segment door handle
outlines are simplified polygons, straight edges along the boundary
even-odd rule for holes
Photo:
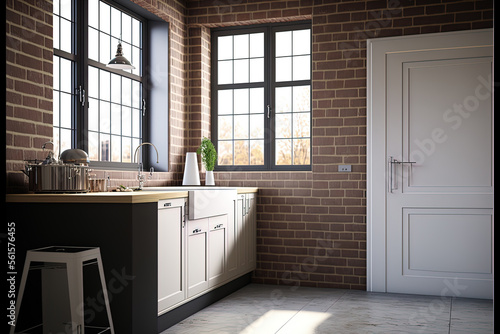
[[[398,165],[409,164],[410,166],[410,175],[412,171],[412,166],[417,162],[413,161],[400,161],[390,156],[389,159],[389,180],[389,192],[392,194],[393,190],[397,190],[398,188],[397,178],[393,177],[395,170],[395,169],[394,165]]]

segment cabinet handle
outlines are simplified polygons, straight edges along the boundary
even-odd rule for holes
[[[203,230],[196,228],[198,229],[194,229],[192,233],[198,233],[202,231]]]
[[[170,202],[166,202],[168,203],[164,203],[164,207],[171,207],[172,205],[172,203]]]

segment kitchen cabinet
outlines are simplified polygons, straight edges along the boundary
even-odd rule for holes
[[[185,253],[185,210],[187,201],[184,197],[179,199],[164,200],[158,201],[158,315],[171,306],[182,301],[186,298],[186,284],[184,279]]]

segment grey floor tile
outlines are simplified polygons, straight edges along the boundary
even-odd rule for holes
[[[230,334],[324,334],[339,333],[343,334],[374,333],[472,333],[476,334],[493,333],[493,301],[457,298],[368,292],[353,290],[278,286],[251,284],[197,313],[165,331],[161,334],[201,334],[205,333]]]

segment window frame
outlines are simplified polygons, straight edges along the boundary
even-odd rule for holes
[[[105,65],[88,57],[89,44],[88,40],[89,32],[88,18],[89,12],[88,1],[72,0],[72,15],[74,22],[72,33],[72,52],[68,53],[54,47],[53,51],[55,56],[70,60],[74,63],[72,70],[72,99],[71,124],[72,128],[71,147],[81,149],[88,153],[88,116],[89,100],[88,95],[89,65],[117,75],[139,81],[142,85],[141,97],[148,102],[149,90],[146,70],[148,67],[149,52],[148,35],[148,19],[114,1],[106,0],[101,1],[115,8],[140,21],[142,25],[141,34],[142,53],[141,60],[141,72],[139,76],[125,71],[109,68]],[[137,170],[137,163],[133,163],[135,147],[131,147],[131,162],[120,162],[91,160],[89,166],[96,168],[101,168],[117,170]],[[141,123],[141,136],[140,143],[148,141],[149,133],[149,113],[142,113]],[[143,162],[149,161],[149,154],[146,149],[141,156]],[[79,86],[84,92],[84,104],[79,99]]]
[[[262,24],[231,27],[215,28],[211,30],[211,72],[211,125],[212,141],[215,147],[218,147],[218,91],[222,89],[232,89],[264,87],[264,165],[220,165],[216,162],[214,171],[312,171],[312,165],[312,53],[312,27],[311,20],[303,21]],[[310,85],[310,141],[309,145],[310,161],[309,165],[276,165],[275,139],[275,88],[282,86],[303,86]],[[230,36],[242,34],[250,34],[264,32],[264,82],[228,84],[218,84],[218,47],[217,38],[221,36]],[[303,30],[309,28],[311,32],[310,75],[309,80],[275,82],[275,33],[281,31]],[[267,105],[271,106],[270,117],[265,117]]]

